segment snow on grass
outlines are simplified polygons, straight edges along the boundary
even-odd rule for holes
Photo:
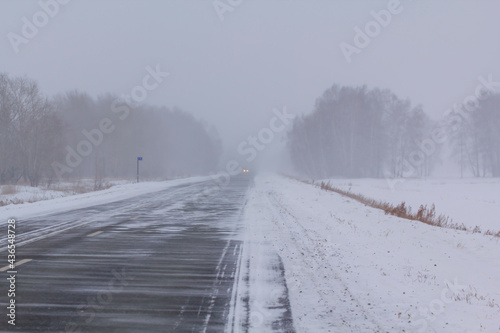
[[[38,201],[49,200],[66,196],[85,193],[95,191],[95,184],[93,179],[83,179],[70,182],[64,182],[52,184],[50,186],[44,185],[38,187],[34,187],[26,185],[0,185],[0,207],[12,204],[32,203]],[[109,180],[101,186],[101,189],[106,189],[116,185],[131,183],[133,181],[125,180]]]
[[[498,238],[456,230],[440,228],[387,215],[383,211],[371,208],[335,193],[323,191],[313,186],[276,176],[258,176],[256,186],[250,191],[245,213],[246,230],[245,237],[246,257],[251,259],[248,269],[254,271],[248,282],[254,293],[253,303],[260,305],[261,311],[250,302],[245,310],[264,319],[250,327],[251,332],[270,332],[270,320],[266,320],[266,314],[271,314],[274,287],[269,281],[267,260],[258,254],[276,252],[283,261],[295,328],[300,332],[497,332],[500,327],[500,242]]]
[[[58,190],[53,190],[44,188],[19,185],[2,185],[0,188],[0,206],[4,206],[12,204],[18,204],[26,202],[34,202],[44,200],[48,200],[60,197],[67,195],[64,191]]]
[[[76,209],[131,198],[135,196],[152,192],[158,191],[182,184],[188,184],[207,180],[211,178],[204,176],[156,182],[126,183],[125,181],[117,181],[116,185],[104,190],[75,194],[71,190],[52,193],[51,189],[48,191],[30,187],[25,193],[22,190],[13,195],[21,198],[24,197],[30,198],[37,193],[41,194],[38,198],[46,196],[46,200],[31,202],[20,204],[12,204],[0,207],[0,223],[6,223],[8,218],[24,219],[41,215],[55,213],[72,209]],[[55,197],[50,198],[51,194]]]
[[[327,179],[332,185],[343,190],[349,190],[354,193],[364,195],[373,199],[389,202],[396,205],[404,201],[408,206],[412,207],[412,211],[416,212],[421,204],[430,207],[435,204],[437,214],[443,214],[449,216],[454,223],[463,224],[472,230],[478,225],[482,231],[500,231],[500,179],[494,178],[469,178],[467,179],[402,179],[398,180],[372,179]]]

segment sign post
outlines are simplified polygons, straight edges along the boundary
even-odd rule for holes
[[[139,161],[142,161],[142,157],[138,157],[137,160],[137,183],[139,183]]]

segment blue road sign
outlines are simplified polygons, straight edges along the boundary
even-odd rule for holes
[[[142,157],[138,157],[138,159],[140,162],[143,158]]]

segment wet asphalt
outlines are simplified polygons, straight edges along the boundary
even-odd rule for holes
[[[6,332],[222,332],[227,322],[236,268],[242,245],[238,237],[241,227],[241,214],[247,192],[253,181],[250,175],[232,177],[230,184],[220,187],[212,181],[186,184],[121,201],[25,220],[18,220],[16,225],[17,247],[16,260],[31,259],[16,269],[16,326],[8,325],[6,315],[8,282],[6,272],[1,272],[0,292],[4,318],[0,323],[0,330]],[[2,246],[0,256],[6,257],[5,246]]]

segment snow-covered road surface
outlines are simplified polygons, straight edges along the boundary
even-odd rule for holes
[[[246,223],[244,254],[241,267],[239,290],[241,297],[239,323],[248,323],[250,332],[271,332],[273,321],[283,315],[286,309],[275,307],[285,286],[288,291],[293,323],[297,332],[498,332],[500,325],[500,248],[499,238],[434,227],[386,215],[382,211],[370,208],[332,192],[322,191],[315,187],[278,176],[257,176],[255,188],[250,191],[244,215]],[[285,282],[276,286],[276,276],[272,277],[272,261],[277,256],[283,263]]]

